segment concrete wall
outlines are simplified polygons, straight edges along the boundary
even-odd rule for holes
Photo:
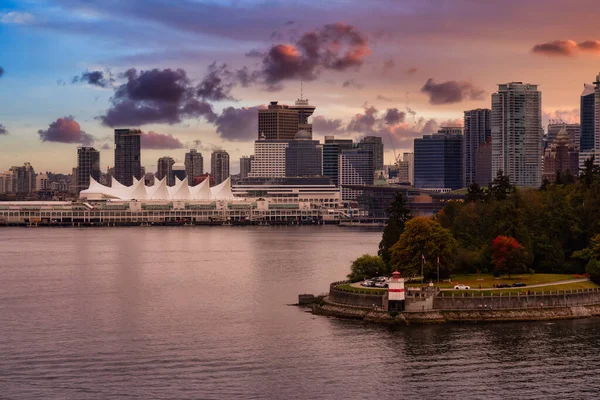
[[[366,291],[364,293],[360,293],[339,288],[338,285],[350,282],[346,281],[342,281],[340,282],[335,282],[330,285],[329,300],[330,302],[344,305],[349,305],[357,307],[363,307],[372,308],[374,304],[377,307],[381,308],[383,305],[384,293],[371,294]]]
[[[477,296],[477,292],[473,292],[471,296],[467,295],[465,296],[445,297],[439,296],[434,298],[433,304],[433,308],[439,310],[474,310],[497,309],[524,309],[554,307],[569,307],[582,306],[600,303],[600,291],[597,289],[581,289],[583,290],[562,292],[560,294],[544,292],[544,294],[538,293],[533,293],[529,295],[505,294],[501,296]]]

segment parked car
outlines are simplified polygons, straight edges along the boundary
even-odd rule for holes
[[[524,283],[520,282],[516,282],[512,284],[512,287],[525,287],[528,286]]]
[[[497,288],[507,288],[511,287],[511,285],[506,283],[499,283],[494,286]]]
[[[366,287],[373,287],[375,283],[375,282],[369,279],[368,280],[364,280],[361,284],[361,286]]]
[[[462,284],[458,284],[454,286],[454,289],[457,290],[470,290],[470,286],[469,286]]]
[[[388,283],[385,281],[379,281],[375,282],[374,286],[378,288],[386,288],[388,287]]]

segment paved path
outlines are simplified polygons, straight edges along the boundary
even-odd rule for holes
[[[588,278],[581,278],[579,279],[574,279],[566,280],[544,283],[529,285],[525,287],[515,288],[511,287],[505,288],[488,288],[482,287],[481,290],[499,290],[516,289],[531,288],[540,287],[553,286],[574,283],[585,282],[589,280]],[[363,289],[378,289],[380,288],[365,287],[361,286],[361,282],[356,282],[351,284],[352,287]],[[442,288],[441,291],[450,291],[455,290],[454,288]],[[471,286],[471,290],[479,290],[478,287]]]

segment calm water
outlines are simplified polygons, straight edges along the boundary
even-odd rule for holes
[[[600,321],[595,319],[547,323],[525,323],[474,325],[450,325],[393,329],[355,322],[318,317],[286,304],[296,302],[298,292],[320,293],[327,290],[329,282],[344,277],[351,260],[364,253],[375,253],[380,233],[328,227],[300,227],[282,228],[180,227],[170,228],[54,229],[0,229],[0,398],[17,399],[162,399],[291,399],[440,398],[598,398],[600,394]]]

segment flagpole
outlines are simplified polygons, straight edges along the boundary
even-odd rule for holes
[[[437,258],[437,283],[439,287],[439,270],[440,264],[439,255]]]
[[[425,258],[423,254],[422,255],[422,261],[421,278],[421,282],[423,285],[424,277],[424,268]]]

